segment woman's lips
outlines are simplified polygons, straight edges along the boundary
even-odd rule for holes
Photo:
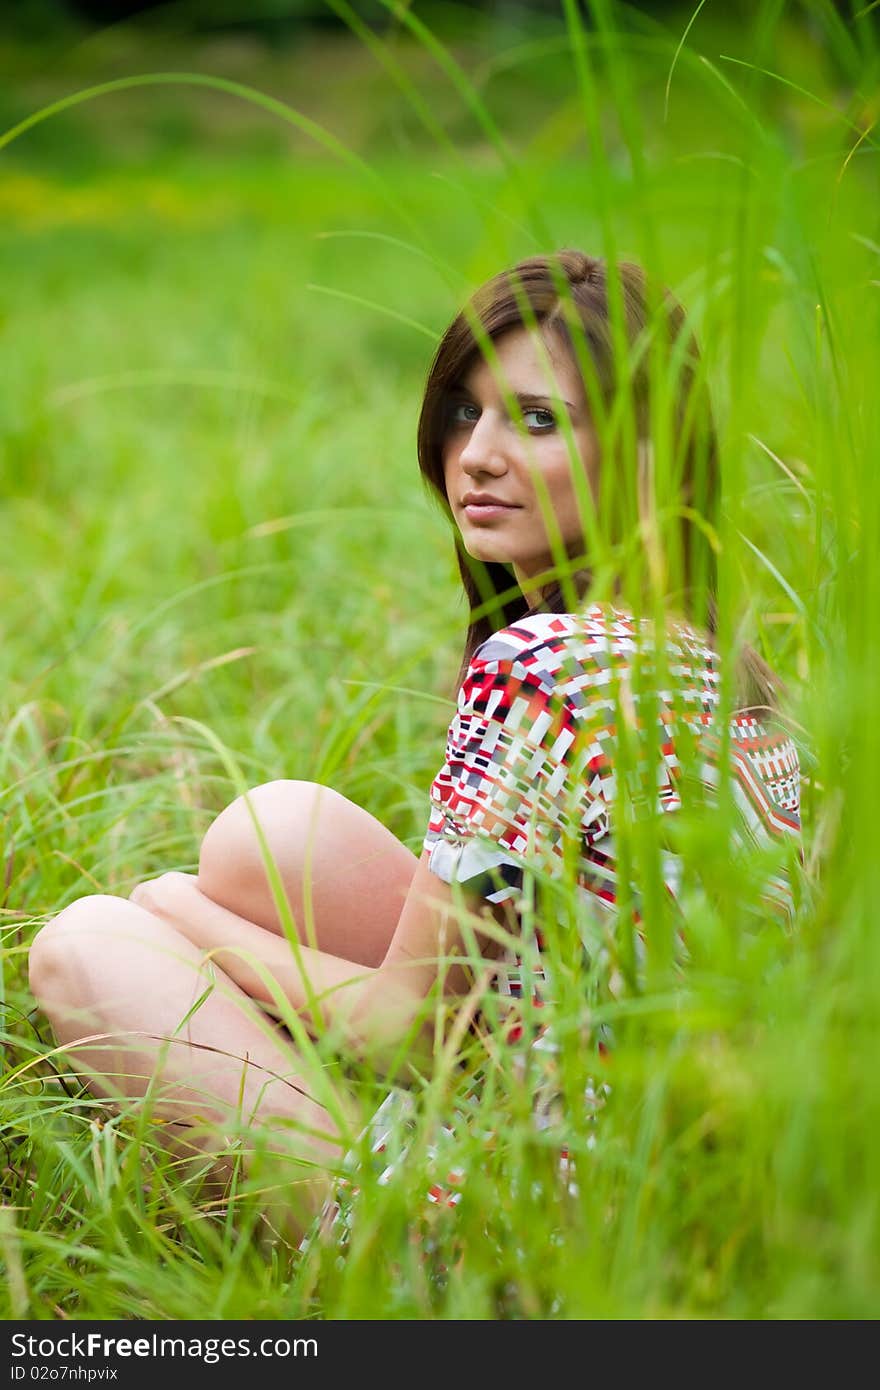
[[[483,504],[469,503],[464,508],[465,514],[469,520],[476,522],[492,520],[499,517],[519,508],[501,504]]]

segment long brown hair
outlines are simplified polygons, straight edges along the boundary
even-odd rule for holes
[[[648,325],[654,322],[669,354],[675,356],[675,392],[672,426],[680,478],[680,548],[684,578],[679,605],[682,615],[712,642],[717,632],[717,566],[712,540],[718,505],[719,475],[717,438],[699,351],[683,308],[666,288],[651,286],[640,266],[625,262],[617,265],[617,287],[609,287],[606,262],[570,248],[547,256],[531,257],[494,276],[475,292],[444,333],[429,370],[418,424],[418,456],[421,473],[449,519],[453,519],[445,487],[443,456],[451,397],[486,344],[513,328],[538,327],[555,333],[580,368],[593,412],[610,411],[620,391],[629,391],[630,444],[649,438],[651,413],[651,362],[644,347]],[[536,611],[565,611],[565,580],[557,580],[544,587],[540,601],[531,608],[518,587],[510,564],[480,561],[468,555],[453,520],[457,562],[471,615],[455,689],[459,689],[474,650],[494,632]],[[780,679],[752,648],[744,644],[737,654],[736,691],[741,708],[773,708],[786,690]],[[580,600],[594,582],[591,566],[581,563],[566,577]],[[641,499],[645,479],[640,475],[637,485]],[[475,610],[488,606],[490,610],[474,617]]]

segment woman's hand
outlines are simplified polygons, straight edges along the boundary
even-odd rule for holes
[[[193,889],[197,887],[198,875],[174,871],[169,871],[153,879],[149,879],[137,885],[129,895],[129,900],[136,903],[160,918],[173,922],[185,917],[187,901],[191,902]]]

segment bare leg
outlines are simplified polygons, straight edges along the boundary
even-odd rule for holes
[[[169,924],[124,898],[95,894],[72,903],[38,933],[30,953],[31,987],[68,1056],[95,1093],[114,1099],[148,1096],[163,1135],[177,1147],[216,1154],[225,1134],[268,1123],[278,1147],[290,1153],[291,1192],[299,1201],[285,1227],[303,1226],[327,1190],[326,1165],[337,1163],[357,1123],[351,1099],[318,1094],[325,1074],[305,1076],[302,1060],[267,1016],[219,967],[204,968],[199,951]],[[321,949],[364,964],[378,965],[384,957],[418,862],[416,856],[371,815],[330,788],[310,782],[282,779],[257,786],[223,810],[203,837],[197,885],[209,898],[270,931],[282,930],[253,819],[256,814],[302,940],[315,937]],[[218,1160],[217,1173],[231,1170],[231,1164]]]
[[[308,1074],[302,1060],[256,1004],[216,966],[203,966],[200,951],[170,926],[136,904],[107,894],[79,898],[39,932],[30,951],[30,985],[73,1065],[97,1094],[113,1099],[147,1096],[173,1147],[222,1155],[225,1138],[259,1127],[269,1133],[271,1150],[286,1154],[286,1183],[280,1199],[288,1235],[303,1230],[329,1190],[327,1167],[336,1166],[349,1140],[355,1115],[352,1100],[337,1096],[325,1073]],[[220,1158],[217,1172],[231,1171],[230,1158]]]
[[[204,836],[199,861],[198,888],[215,902],[271,931],[280,932],[282,927],[253,822],[256,815],[278,869],[300,940],[336,956],[375,967],[382,962],[393,934],[419,858],[371,814],[331,788],[313,782],[282,779],[251,788],[246,799],[240,796],[220,813]]]

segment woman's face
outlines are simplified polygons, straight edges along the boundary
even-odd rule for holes
[[[578,453],[594,498],[598,497],[599,444],[591,423],[584,388],[578,369],[554,333],[520,328],[510,329],[494,341],[502,377],[510,394],[519,401],[527,434],[509,414],[501,390],[487,362],[479,355],[450,398],[449,424],[442,449],[446,494],[467,551],[475,559],[512,564],[519,585],[531,605],[541,596],[529,583],[530,577],[551,568],[554,562],[535,477],[542,478],[567,553],[573,555],[583,549],[583,530],[568,448],[553,400],[546,362],[549,356],[553,385],[569,417]],[[469,493],[486,494],[503,505],[468,504]]]

